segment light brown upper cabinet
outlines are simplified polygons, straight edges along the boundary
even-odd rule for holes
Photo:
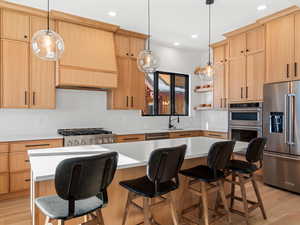
[[[265,74],[265,26],[260,26],[254,25],[254,28],[245,31],[241,34],[239,34],[229,37],[229,102],[235,102],[262,101],[263,97],[263,86]]]
[[[217,46],[211,46],[213,47],[214,69],[215,69],[213,85],[213,104],[214,108],[223,109],[223,108],[227,108],[227,97],[228,99],[227,92],[228,66],[228,46],[227,42],[221,44],[221,45],[217,44]]]
[[[56,92],[55,85],[55,63],[46,61],[40,59],[32,53],[30,42],[3,38],[1,39],[1,48],[2,56],[1,60],[2,70],[2,107],[7,108],[28,108],[51,109],[55,108],[55,96]],[[29,39],[37,30],[44,29],[48,26],[45,18],[36,17],[32,16],[30,20],[30,26],[31,34],[28,35]],[[17,20],[13,16],[19,17],[19,13],[16,13],[8,11],[9,18],[13,21]],[[21,14],[24,18],[28,18],[25,15]]]
[[[126,35],[124,34],[116,34],[115,38],[116,44],[116,49],[118,61],[118,72],[119,70],[118,88],[110,90],[108,94],[108,109],[134,110],[143,110],[145,106],[145,75],[138,70],[136,57],[140,51],[144,49],[145,43],[145,36],[131,32],[126,31]],[[135,35],[129,35],[132,33]],[[121,32],[124,33],[123,29]]]
[[[30,107],[32,108],[47,109],[51,109],[55,108],[56,104],[56,98],[55,75],[55,62],[47,61],[41,59],[36,56],[32,51],[31,46],[30,47],[31,51],[30,52]],[[32,38],[33,34],[39,30],[47,28],[47,22],[46,18],[44,18],[33,16],[35,17],[31,17],[31,28],[30,26],[31,34]],[[51,28],[55,29],[54,23],[52,20],[51,24]]]
[[[28,43],[19,41],[1,39],[1,55],[6,57],[1,57],[2,81],[2,107],[7,108],[28,108],[29,106],[29,61],[29,48]]]
[[[294,57],[294,53],[295,47],[294,43],[295,37],[295,14],[284,16],[271,21],[266,24],[266,81],[267,83],[287,81],[292,79],[294,75],[293,73]]]
[[[298,12],[295,16],[295,56],[294,69],[294,73],[295,79],[300,79],[300,13]]]
[[[115,38],[117,52],[117,56],[120,56],[137,58],[138,55],[141,50],[145,48],[145,40],[140,38],[132,37],[124,35],[116,35]]]
[[[29,30],[30,30],[29,26],[30,22],[30,16],[19,12],[3,9],[1,11],[1,38],[9,39],[13,40],[26,41],[28,42],[30,39]]]
[[[106,31],[76,24],[58,21],[57,28],[65,43],[65,51],[62,57],[59,61],[57,76],[57,86],[62,87],[74,87],[97,88],[117,88],[117,66],[115,50],[114,37],[113,32]]]

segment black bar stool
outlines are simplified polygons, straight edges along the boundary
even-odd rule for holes
[[[116,152],[112,152],[93,156],[72,158],[64,160],[57,166],[55,176],[55,186],[57,195],[42,197],[36,199],[35,203],[46,217],[45,225],[46,225],[53,220],[58,220],[58,225],[63,225],[66,220],[78,217],[85,216],[85,223],[81,224],[88,224],[93,220],[100,225],[104,225],[104,221],[102,215],[101,208],[105,207],[108,202],[108,198],[106,189],[113,179],[117,167],[118,155]],[[88,215],[90,220],[88,222]]]
[[[262,168],[263,164],[263,153],[265,145],[266,145],[267,139],[263,137],[259,137],[252,140],[247,147],[246,158],[247,161],[235,160],[230,160],[229,168],[232,172],[232,180],[225,179],[231,183],[230,205],[230,208],[232,212],[240,215],[245,217],[247,225],[249,225],[249,213],[259,207],[261,210],[264,219],[267,219],[266,213],[263,204],[261,196],[255,178],[254,173],[258,170]],[[251,182],[254,189],[256,196],[258,202],[251,201],[247,199],[246,193],[246,189],[245,185],[249,182]],[[236,200],[243,202],[244,211],[242,212],[234,209],[234,201]],[[241,189],[242,198],[235,196],[235,185],[239,185]],[[259,162],[259,166],[255,165]],[[248,204],[252,205],[248,208]],[[238,181],[235,180],[238,176]]]
[[[212,145],[209,152],[207,159],[207,166],[203,165],[188,169],[180,171],[181,174],[188,177],[187,186],[187,191],[188,191],[202,199],[203,214],[204,218],[205,225],[209,225],[208,198],[208,193],[212,193],[219,192],[225,209],[227,213],[229,222],[231,222],[231,217],[229,209],[227,205],[225,193],[224,188],[225,170],[230,160],[235,145],[235,141],[226,141],[222,142],[218,142]],[[182,210],[181,219],[189,223],[201,224],[200,222],[192,220],[186,216],[186,214],[201,206],[201,202]],[[194,185],[200,182],[201,187],[199,191]],[[185,199],[185,193],[182,197],[182,203]],[[220,216],[215,218],[220,219]]]
[[[151,208],[161,205],[166,203],[170,205],[173,223],[179,225],[178,217],[172,196],[171,197],[171,192],[177,189],[179,185],[178,173],[183,163],[187,146],[183,145],[178,147],[157,149],[152,152],[147,167],[147,175],[143,177],[131,180],[120,182],[120,185],[129,191],[122,224],[125,225],[126,223],[129,212],[129,208],[132,206],[140,210],[144,215],[144,225],[159,224],[154,219],[151,212]],[[133,201],[140,197],[143,197],[143,208]],[[162,200],[161,201],[151,204],[149,200],[158,197]],[[167,195],[166,199],[163,195]]]

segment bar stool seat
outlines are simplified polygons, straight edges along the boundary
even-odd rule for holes
[[[180,174],[205,182],[210,183],[210,182],[214,182],[220,180],[221,178],[225,178],[225,173],[219,170],[216,171],[216,177],[214,171],[214,170],[205,165],[201,165],[199,166],[188,169],[180,171]]]
[[[120,182],[120,185],[130,191],[141,196],[152,198],[166,194],[177,189],[178,187],[175,182],[171,181],[172,180],[163,183],[159,183],[156,192],[155,183],[151,182],[147,176],[146,176],[132,180],[124,181]]]
[[[76,205],[74,213],[70,218],[69,213],[68,206],[69,202],[66,200],[61,199],[59,196],[55,195],[52,196],[42,197],[36,199],[36,202],[35,202],[37,206],[43,213],[45,215],[52,219],[65,220],[72,218],[79,217],[88,214],[97,210],[105,206],[104,201],[96,197],[92,197],[87,199],[81,200],[76,201]]]
[[[259,169],[257,166],[257,165],[244,161],[238,160],[231,160],[229,165],[229,169],[234,171],[240,173],[248,174],[253,173]]]

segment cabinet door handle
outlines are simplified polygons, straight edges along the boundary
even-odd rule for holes
[[[27,159],[27,160],[24,161],[27,163],[31,162]]]
[[[134,137],[132,138],[125,138],[122,140],[126,141],[130,141],[139,140],[139,138]]]
[[[131,96],[131,107],[134,107],[134,98],[135,97]]]
[[[27,100],[27,91],[25,91],[24,96],[25,105],[28,105]]]
[[[223,104],[222,106],[223,100],[223,98],[221,98],[220,101],[220,106],[222,109]]]
[[[127,56],[129,56],[129,53],[126,53]]]
[[[129,99],[128,98],[130,97],[126,96],[126,107],[128,107]]]
[[[299,76],[298,75],[298,64],[299,63],[295,62],[294,67],[295,73],[295,77]]]
[[[248,98],[248,85],[246,88],[246,98]]]
[[[32,180],[28,179],[23,180],[26,182],[30,182]]]
[[[227,103],[227,98],[224,98],[224,108],[227,108],[227,105],[226,107]]]
[[[290,73],[289,75],[290,68],[290,65],[288,63],[287,66],[286,70],[287,74],[287,78],[289,78]]]
[[[37,93],[33,92],[33,105],[37,104],[36,103],[36,99],[35,101],[36,97],[35,99],[36,95],[36,94]]]
[[[243,98],[243,87],[241,87],[241,98]]]
[[[50,146],[50,144],[28,144],[30,145],[25,145],[26,148],[35,147],[41,147]]]

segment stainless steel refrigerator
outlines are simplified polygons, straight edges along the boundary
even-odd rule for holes
[[[263,120],[263,135],[267,137],[268,140],[264,154],[264,182],[267,184],[291,191],[300,193],[300,81],[295,81],[291,82],[287,82],[272,84],[268,84],[264,86],[264,97]]]

